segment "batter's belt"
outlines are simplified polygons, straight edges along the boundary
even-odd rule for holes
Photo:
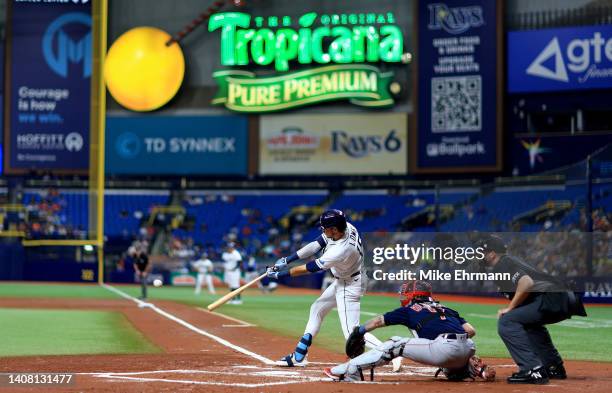
[[[352,274],[348,277],[344,278],[345,277],[339,277],[335,276],[332,272],[332,276],[336,279],[341,280],[347,280],[351,278],[355,277],[361,274],[361,273],[362,272],[358,271]]]

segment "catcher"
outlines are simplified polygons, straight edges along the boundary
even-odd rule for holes
[[[400,290],[400,300],[402,307],[374,318],[353,330],[346,343],[346,353],[352,360],[324,370],[325,374],[335,380],[346,381],[364,381],[363,370],[370,370],[370,379],[373,380],[373,368],[389,363],[393,358],[401,356],[423,364],[440,367],[435,376],[442,372],[449,380],[462,381],[466,379],[490,381],[495,380],[495,369],[483,363],[481,359],[475,355],[475,346],[471,339],[476,333],[474,328],[455,311],[433,300],[430,283],[423,281],[410,281],[403,284]],[[378,328],[392,325],[403,325],[411,330],[415,338],[405,338],[394,336],[376,348],[364,353],[364,334]]]

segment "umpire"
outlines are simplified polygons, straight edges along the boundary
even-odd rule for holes
[[[511,281],[497,281],[496,283],[500,290],[510,301],[508,306],[498,311],[498,332],[519,370],[507,379],[510,384],[546,384],[551,379],[566,379],[567,377],[562,358],[555,347],[545,325],[559,322],[576,315],[587,316],[580,298],[570,291],[565,283],[554,277],[539,271],[525,262],[507,254],[507,247],[501,238],[493,235],[488,235],[481,239],[480,245],[484,250],[486,264],[492,267],[494,273],[510,273]]]
[[[134,270],[141,285],[141,300],[146,300],[147,296],[147,278],[149,271],[149,260],[148,256],[146,252],[146,245],[142,244],[137,244],[139,245],[129,247],[128,254],[133,262]]]

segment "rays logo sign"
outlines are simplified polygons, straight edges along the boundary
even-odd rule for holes
[[[393,13],[327,14],[308,13],[296,18],[289,16],[254,17],[246,13],[228,12],[212,15],[208,27],[209,32],[220,31],[221,45],[221,65],[233,68],[217,71],[213,75],[220,88],[212,103],[225,105],[228,109],[240,112],[270,112],[335,100],[347,100],[356,105],[371,107],[388,107],[395,102],[390,90],[398,91],[400,85],[392,84],[393,72],[382,72],[374,63],[399,63],[406,58],[403,54],[403,36]],[[272,69],[278,74],[262,77],[251,71],[256,67],[264,67],[268,70]],[[292,67],[317,65],[317,67],[290,72]]]
[[[428,4],[429,14],[430,18],[428,26],[428,30],[443,30],[451,34],[460,34],[465,32],[472,27],[481,27],[484,23],[483,10],[481,6],[449,7],[445,3]]]

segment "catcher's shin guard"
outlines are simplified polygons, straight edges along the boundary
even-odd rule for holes
[[[390,363],[391,359],[387,351],[384,352],[380,349],[373,349],[349,361],[345,372],[346,380],[350,380],[355,381],[359,380],[364,381],[363,372],[369,370],[370,370],[370,380],[373,380],[374,376],[374,368],[383,365]],[[342,371],[340,368],[336,371]]]

